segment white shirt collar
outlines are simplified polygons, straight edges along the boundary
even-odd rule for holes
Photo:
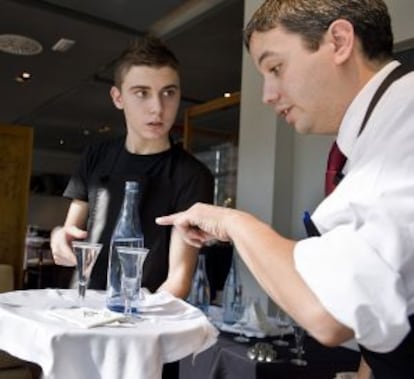
[[[340,126],[337,138],[337,143],[343,153],[348,157],[349,157],[352,151],[352,148],[358,136],[359,130],[370,102],[375,93],[381,84],[392,70],[401,64],[395,60],[386,65],[372,77],[352,101],[345,114]]]

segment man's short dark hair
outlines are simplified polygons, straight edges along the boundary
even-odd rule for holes
[[[263,4],[255,13],[246,27],[244,33],[245,46],[249,49],[250,41],[253,32],[265,32],[279,26],[290,32],[301,35],[307,47],[313,51],[318,49],[325,33],[332,22],[338,19],[345,19],[353,25],[355,32],[361,43],[364,55],[371,60],[386,61],[392,57],[393,43],[393,37],[390,18],[386,4],[381,0],[266,0]]]
[[[126,73],[134,66],[145,66],[159,68],[168,66],[179,73],[179,61],[171,50],[158,38],[152,35],[146,35],[147,36],[134,40],[127,49],[123,51],[119,57],[115,62],[114,67],[114,82],[117,87],[120,88]]]

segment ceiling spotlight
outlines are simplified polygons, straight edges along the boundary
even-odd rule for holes
[[[64,145],[65,141],[62,139],[60,139],[59,142],[60,145]]]
[[[227,92],[226,93],[225,92],[223,96],[226,98],[227,98],[231,97],[231,93]]]
[[[20,83],[23,83],[28,81],[32,78],[32,74],[26,71],[25,71],[16,76],[15,80]]]
[[[84,128],[83,133],[85,136],[89,136],[90,134],[90,130],[89,129],[85,129]]]

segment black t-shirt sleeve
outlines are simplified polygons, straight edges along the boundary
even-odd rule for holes
[[[92,160],[93,152],[90,146],[85,149],[85,150],[81,157],[80,161],[77,168],[74,173],[71,177],[69,182],[62,196],[72,199],[76,199],[88,202],[88,184],[87,186],[90,170],[90,165]]]

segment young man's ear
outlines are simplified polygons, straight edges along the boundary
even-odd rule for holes
[[[121,110],[123,109],[123,106],[122,95],[118,88],[116,86],[112,86],[110,90],[110,95],[115,106],[117,108]]]
[[[332,42],[334,46],[334,58],[336,63],[339,64],[344,63],[351,55],[355,46],[355,34],[353,25],[348,21],[344,19],[338,19],[333,22],[329,27],[328,32]]]

